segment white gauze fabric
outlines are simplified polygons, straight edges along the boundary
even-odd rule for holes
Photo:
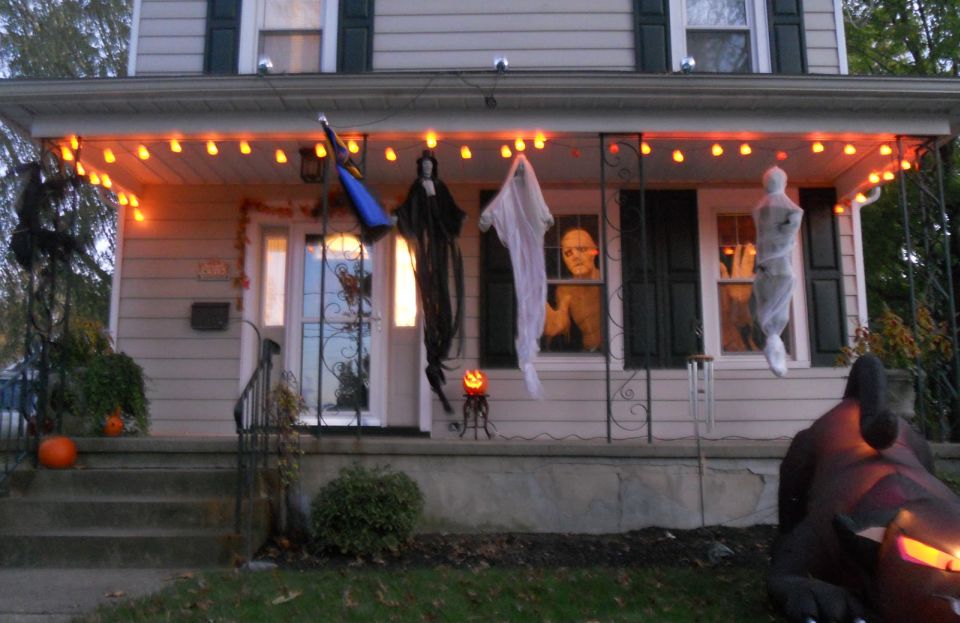
[[[778,167],[772,167],[763,175],[763,186],[768,194],[758,203],[753,212],[757,235],[756,272],[752,290],[755,307],[755,317],[765,337],[764,353],[771,371],[779,378],[787,373],[785,347],[780,336],[788,323],[790,302],[794,285],[794,275],[792,265],[792,254],[804,211],[785,194],[787,183],[787,174]]]
[[[488,205],[480,217],[480,230],[485,231],[494,226],[500,240],[509,251],[513,271],[517,305],[517,334],[515,342],[519,366],[522,371],[528,392],[536,399],[543,399],[543,389],[533,362],[534,358],[539,351],[539,341],[544,329],[547,289],[544,254],[544,234],[554,223],[553,217],[543,197],[534,169],[524,155],[519,154],[514,161],[501,190]]]

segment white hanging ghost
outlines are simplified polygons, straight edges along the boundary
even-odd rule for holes
[[[543,399],[543,389],[532,361],[539,351],[539,340],[544,328],[547,288],[544,253],[544,235],[553,224],[553,217],[543,197],[534,169],[524,155],[519,154],[514,161],[501,190],[488,205],[480,217],[480,230],[485,231],[494,226],[500,240],[509,251],[513,271],[517,305],[517,334],[515,343],[519,366],[523,373],[528,393],[538,399]]]
[[[774,166],[766,171],[763,177],[763,186],[768,194],[758,203],[753,212],[757,235],[756,271],[752,291],[756,320],[765,338],[764,351],[770,369],[779,378],[787,373],[785,348],[780,335],[788,323],[790,302],[794,285],[794,277],[791,257],[804,211],[786,196],[787,175],[781,168]]]

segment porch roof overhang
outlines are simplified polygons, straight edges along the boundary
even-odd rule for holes
[[[408,163],[423,145],[420,141],[426,129],[436,130],[453,150],[468,140],[479,155],[468,166],[443,167],[446,180],[498,184],[505,172],[499,153],[500,143],[540,129],[566,149],[540,154],[535,162],[542,184],[597,184],[598,133],[639,133],[662,141],[648,161],[648,182],[678,185],[756,183],[781,149],[789,152],[788,172],[793,183],[836,186],[844,196],[865,188],[867,173],[892,164],[866,155],[882,142],[892,142],[899,136],[947,140],[960,133],[960,80],[942,78],[748,75],[651,75],[611,71],[511,72],[499,77],[492,72],[422,72],[347,74],[141,77],[132,78],[34,81],[0,80],[0,117],[38,139],[79,135],[90,148],[112,146],[124,156],[110,171],[114,180],[133,193],[155,184],[300,184],[296,166],[278,167],[271,157],[277,147],[291,154],[323,136],[316,115],[323,112],[342,135],[367,134],[374,154],[395,143],[406,143],[400,165],[375,157],[367,160],[367,177],[375,183],[407,183],[414,170]],[[195,140],[256,140],[258,148],[251,158],[224,149],[214,162],[199,147],[176,155],[157,143],[173,137]],[[810,140],[860,141],[861,150],[855,158],[810,156]],[[739,141],[749,140],[758,155],[751,160],[710,157],[709,143],[724,139],[729,155]],[[690,151],[682,169],[673,166],[669,152],[675,146]],[[155,157],[141,163],[134,155],[140,142],[147,143]],[[571,161],[574,151],[583,159]]]
[[[949,137],[960,131],[960,80],[949,78],[681,74],[653,75],[624,72],[509,72],[498,79],[493,72],[455,72],[153,77],[38,81],[0,80],[0,116],[38,137],[54,137],[76,132],[88,136],[145,136],[184,133],[249,133],[294,134],[317,131],[316,114],[324,111],[338,128],[372,133],[421,132],[427,123],[446,132],[499,132],[530,128],[534,122],[557,132],[707,132],[716,131],[884,133]],[[497,107],[487,107],[486,96],[493,95]]]

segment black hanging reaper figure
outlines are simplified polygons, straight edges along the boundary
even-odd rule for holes
[[[42,174],[42,168],[39,162],[32,162],[16,167],[14,174],[26,174],[27,178],[16,207],[18,222],[11,237],[10,246],[18,263],[27,270],[33,267],[33,252],[35,247],[48,254],[58,253],[63,254],[75,251],[82,245],[66,232],[48,229],[43,226],[43,210],[51,203],[61,200],[64,196],[67,185],[76,183],[76,179],[52,177],[44,182]]]
[[[453,409],[443,392],[445,380],[444,361],[449,358],[449,351],[461,325],[463,297],[463,262],[457,240],[466,215],[456,204],[446,185],[438,179],[437,161],[432,152],[425,150],[418,162],[418,178],[414,181],[404,202],[395,211],[399,231],[407,240],[414,252],[416,261],[415,274],[424,316],[424,338],[428,364],[425,371],[429,383],[440,399],[446,412],[453,413]],[[455,293],[455,308],[451,302],[449,279],[451,265],[453,270]]]

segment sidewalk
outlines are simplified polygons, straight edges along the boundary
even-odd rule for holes
[[[173,569],[14,569],[0,569],[0,620],[4,623],[66,623],[78,616],[91,612],[99,605],[138,597],[159,591],[173,582],[181,571]]]

